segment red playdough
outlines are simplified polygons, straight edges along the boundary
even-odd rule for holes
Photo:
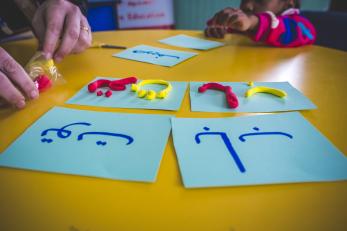
[[[112,91],[110,90],[108,90],[105,94],[106,97],[108,97],[112,96]]]
[[[104,87],[108,87],[110,82],[111,82],[110,80],[100,79],[98,80],[97,80],[89,84],[88,87],[89,92],[93,93],[94,92],[99,88]]]
[[[114,91],[122,91],[126,89],[126,85],[128,84],[132,84],[137,82],[137,78],[135,77],[127,77],[129,78],[125,78],[117,80],[112,81],[107,79],[99,79],[93,82],[88,85],[88,91],[91,93],[95,92],[98,88],[108,87],[109,88]]]
[[[117,84],[111,82],[109,85],[109,88],[114,91],[122,91],[126,89],[126,86],[125,85]]]
[[[40,75],[36,78],[35,83],[36,81],[37,85],[39,92],[42,92],[48,89],[52,86],[52,80],[46,75]]]
[[[239,104],[238,99],[235,93],[232,92],[232,88],[230,86],[226,86],[225,91],[227,101],[230,108],[237,108]]]
[[[218,83],[216,83],[210,82],[212,83],[207,83],[202,85],[202,86],[199,87],[199,92],[202,93],[209,89],[213,89],[222,91],[226,91],[225,90],[226,87]]]
[[[103,92],[100,90],[99,91],[98,90],[96,94],[98,95],[96,96],[99,96],[103,95]]]
[[[201,93],[205,92],[206,90],[211,89],[222,91],[226,94],[226,99],[228,104],[230,108],[237,108],[239,104],[237,96],[232,92],[232,88],[229,86],[225,86],[218,83],[213,83],[206,83],[199,87],[198,91]]]
[[[135,77],[127,77],[129,78],[124,78],[119,80],[115,80],[110,82],[109,87],[112,90],[117,91],[121,91],[126,89],[126,87],[125,85],[129,84],[133,84],[137,82],[137,78]]]

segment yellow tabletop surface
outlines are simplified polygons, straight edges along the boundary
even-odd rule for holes
[[[309,183],[200,189],[184,189],[182,182],[171,136],[170,136],[155,183],[139,183],[5,168],[0,168],[0,231],[30,230],[41,231],[89,231],[120,230],[124,231],[161,230],[211,230],[215,231],[278,230],[284,231],[305,230],[318,231],[347,230],[347,182]],[[24,110],[16,110],[8,107],[0,109],[0,152],[4,151],[23,131],[54,106],[103,111],[174,115],[178,117],[229,117],[247,115],[246,113],[203,113],[190,111],[188,91],[178,112],[152,110],[105,108],[69,105],[63,103],[86,84],[97,76],[127,77],[136,76],[141,79],[152,78],[179,81],[288,81],[316,104],[319,109],[308,111],[301,111],[302,115],[321,131],[343,153],[347,154],[347,95],[347,52],[314,46],[290,49],[272,48],[254,44],[246,38],[236,35],[231,35],[223,40],[228,45],[209,51],[198,51],[199,55],[171,68],[111,57],[120,50],[90,48],[84,53],[67,57],[57,66],[66,80],[66,84],[57,86],[42,94],[39,99],[29,102]],[[157,42],[160,39],[181,33],[201,36],[201,32],[192,31],[159,30],[141,31],[94,32],[94,41],[130,47],[143,44],[181,50],[192,50],[168,46]],[[26,40],[2,45],[23,66],[34,53],[37,47],[36,40]]]

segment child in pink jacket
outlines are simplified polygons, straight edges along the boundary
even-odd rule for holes
[[[255,41],[278,47],[295,47],[312,44],[315,42],[316,36],[316,32],[314,27],[307,19],[300,15],[300,0],[242,0],[241,3],[240,9],[232,8],[227,8],[219,12],[207,22],[207,27],[205,30],[205,35],[209,37],[223,38],[226,33],[239,33],[247,35]]]

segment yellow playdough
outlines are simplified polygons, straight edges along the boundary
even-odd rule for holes
[[[166,98],[172,89],[172,85],[167,81],[163,80],[151,79],[153,80],[144,80],[137,84],[132,84],[131,86],[131,90],[135,92],[137,92],[138,97],[141,98],[145,97],[145,99],[150,100],[152,100],[156,98],[161,99],[162,99]],[[164,89],[158,92],[158,93],[153,90],[145,90],[140,88],[148,84],[157,84],[164,85],[168,86]]]
[[[287,93],[285,91],[273,88],[262,86],[258,86],[256,87],[251,88],[245,93],[245,97],[250,97],[255,94],[258,93],[266,93],[274,95],[282,98],[287,96]]]

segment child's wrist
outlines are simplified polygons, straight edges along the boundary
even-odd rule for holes
[[[251,14],[253,15],[249,15],[250,25],[249,29],[247,30],[250,32],[252,32],[256,30],[258,26],[259,22],[259,20],[258,16]]]

